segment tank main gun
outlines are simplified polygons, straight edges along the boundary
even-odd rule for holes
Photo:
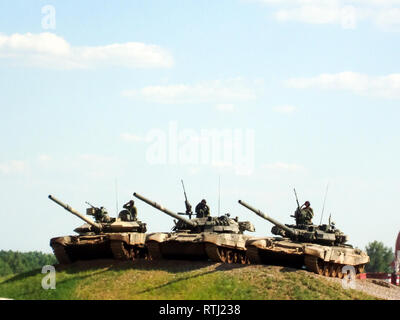
[[[56,203],[79,218],[83,220],[87,223],[93,227],[97,230],[100,231],[102,230],[102,226],[99,224],[94,222],[90,219],[86,217],[68,205],[62,202],[53,196],[49,194],[48,198]]]
[[[184,222],[192,227],[195,227],[199,225],[195,222],[195,221],[184,218],[176,213],[173,212],[157,203],[150,200],[144,197],[137,193],[132,194],[137,198],[141,200],[159,210],[167,214],[172,217]]]
[[[280,228],[286,231],[289,235],[294,236],[298,235],[297,234],[296,230],[293,229],[286,226],[287,225],[282,224],[274,219],[265,214],[260,210],[254,208],[248,204],[241,200],[240,200],[238,202],[245,207],[250,210],[257,214],[259,216],[275,225]]]

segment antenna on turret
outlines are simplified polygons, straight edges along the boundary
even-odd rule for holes
[[[188,215],[189,215],[189,219],[191,219],[192,213],[193,215],[192,208],[192,207],[188,201],[185,188],[183,181],[183,179],[181,179],[181,182],[183,189],[185,200],[185,202],[186,212],[183,214]]]
[[[326,188],[325,196],[324,199],[322,212],[321,217],[320,224],[321,226],[322,222],[324,211],[326,200],[327,195],[329,187],[329,181]]]
[[[296,200],[297,206],[297,210],[296,210],[294,215],[291,215],[291,217],[295,218],[296,224],[296,226],[299,222],[299,216],[301,212],[301,208],[299,202],[296,190],[294,187],[294,192]]]

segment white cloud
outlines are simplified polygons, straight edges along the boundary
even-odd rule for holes
[[[254,0],[257,2],[262,3],[274,9],[273,15],[278,21],[283,22],[292,21],[313,24],[337,24],[346,29],[351,29],[356,27],[359,22],[364,21],[370,21],[380,28],[390,31],[400,31],[400,0]]]
[[[210,81],[191,85],[183,84],[152,86],[145,87],[141,89],[127,90],[123,91],[122,96],[129,97],[141,98],[147,101],[165,104],[202,103],[218,103],[227,105],[231,102],[252,100],[256,98],[256,94],[254,89],[245,85],[244,81],[239,78],[234,79]]]
[[[288,114],[292,114],[296,111],[296,107],[295,107],[291,105],[283,105],[281,106],[277,106],[273,108],[274,111],[279,113]]]
[[[275,15],[276,19],[283,22],[288,21],[295,21],[308,23],[313,24],[340,24],[343,28],[348,29],[354,29],[356,26],[357,20],[359,20],[361,16],[361,12],[357,11],[354,7],[348,6],[344,7],[318,6],[302,6],[302,7],[291,9],[285,9],[277,11]]]
[[[352,72],[341,72],[343,73],[331,74],[322,74],[314,77],[306,78],[293,78],[286,81],[286,85],[293,88],[303,89],[308,88],[339,90],[347,90],[358,94],[390,98],[400,98],[400,74],[391,74],[384,76],[369,76],[369,75]]]
[[[72,46],[63,38],[52,33],[44,32],[46,33],[34,34],[33,33],[5,35],[0,33],[0,60],[7,61],[7,64],[40,67],[60,69],[91,68],[102,66],[120,66],[132,68],[142,68],[171,67],[173,64],[173,59],[170,53],[166,50],[156,45],[152,45],[138,42],[116,43],[103,46],[88,46],[76,47]]]
[[[0,173],[6,175],[11,174],[20,173],[24,172],[27,168],[27,165],[25,161],[15,160],[11,160],[11,161],[0,163]]]

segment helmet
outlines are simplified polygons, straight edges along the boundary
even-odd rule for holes
[[[307,201],[303,204],[307,207],[311,206],[310,205],[310,202],[308,201]]]

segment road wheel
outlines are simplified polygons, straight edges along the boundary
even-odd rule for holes
[[[330,276],[334,278],[337,276],[337,266],[334,264],[330,264],[330,268],[329,266],[330,272]]]
[[[239,263],[242,264],[247,264],[247,260],[248,260],[245,254],[246,253],[240,253],[239,258]]]
[[[324,263],[323,270],[323,275],[327,277],[331,276],[330,275],[330,272],[329,263]]]
[[[218,250],[221,262],[226,263],[227,259],[227,253],[225,248],[219,248]]]
[[[226,262],[230,264],[234,263],[234,254],[231,250],[227,250],[227,257]]]
[[[337,266],[337,277],[341,279],[343,279],[344,275],[342,272],[342,268],[343,266],[339,264]]]
[[[239,261],[239,253],[237,252],[233,252],[234,259],[233,263],[238,263]]]

